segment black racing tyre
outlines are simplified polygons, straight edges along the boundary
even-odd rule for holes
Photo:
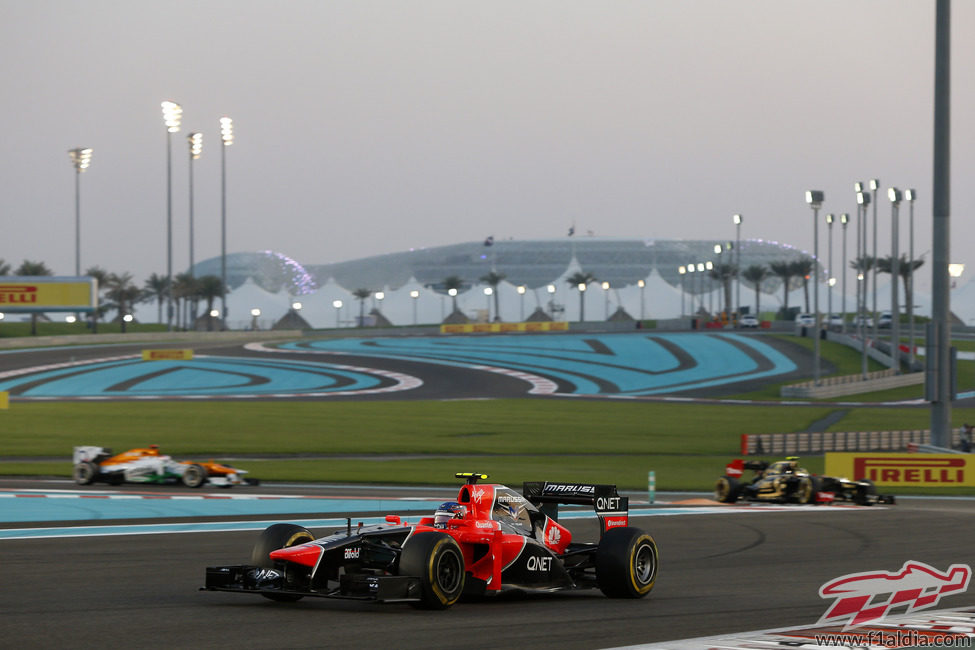
[[[293,524],[278,523],[270,526],[264,530],[252,549],[250,565],[264,568],[273,568],[274,564],[269,555],[272,551],[313,541],[314,537],[306,528]],[[293,602],[299,600],[304,596],[292,594],[278,594],[262,592],[262,596],[271,600],[282,602]]]
[[[199,488],[206,482],[208,474],[206,470],[203,466],[196,464],[192,464],[187,466],[181,478],[183,484],[188,487],[193,488]]]
[[[876,487],[872,481],[868,479],[861,479],[858,483],[854,497],[854,502],[859,505],[864,505],[869,506],[876,502],[876,498],[871,499],[870,497],[876,497],[877,493]]]
[[[633,527],[612,528],[603,534],[596,551],[596,577],[599,588],[606,596],[614,598],[640,598],[646,596],[653,588],[657,575],[658,553],[655,541],[648,532]]]
[[[724,476],[717,480],[714,490],[714,499],[723,503],[734,503],[738,500],[741,490],[741,486],[738,480],[732,477]]]
[[[93,463],[87,461],[83,461],[75,464],[73,471],[73,477],[76,483],[80,485],[87,485],[93,483],[98,475],[99,471],[98,466]]]
[[[801,476],[796,487],[795,497],[799,504],[816,504],[818,492],[820,491],[821,483],[818,477],[814,476]]]
[[[432,531],[415,533],[403,547],[399,562],[399,575],[420,577],[421,587],[420,600],[411,604],[416,607],[427,609],[446,609],[455,603],[460,597],[464,588],[466,572],[462,550],[454,538],[445,533]]]

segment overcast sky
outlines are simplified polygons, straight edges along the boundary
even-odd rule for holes
[[[4,128],[1,259],[45,261],[58,275],[74,273],[74,173],[66,150],[92,146],[93,164],[81,177],[82,265],[133,273],[140,284],[152,272],[166,273],[166,142],[159,102],[173,99],[184,108],[183,131],[172,136],[174,272],[185,271],[188,260],[188,131],[204,132],[204,156],[195,164],[197,261],[220,254],[220,116],[234,118],[236,141],[227,151],[228,252],[273,249],[305,263],[325,263],[418,247],[484,239],[563,238],[572,223],[582,236],[734,239],[733,213],[744,215],[742,234],[812,249],[812,217],[803,190],[822,189],[827,199],[822,212],[855,212],[853,182],[878,177],[885,187],[917,188],[915,248],[930,264],[935,0],[595,0],[433,1],[301,0],[0,0],[0,114]],[[975,272],[975,83],[975,2],[956,0],[953,5],[951,258]],[[890,203],[880,200],[881,255],[889,254]],[[907,247],[907,209],[902,209],[902,251]],[[836,227],[833,251],[839,266],[840,229]],[[819,250],[826,256],[825,225]]]

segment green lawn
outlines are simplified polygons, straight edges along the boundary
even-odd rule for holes
[[[155,443],[178,458],[231,458],[240,454],[266,457],[281,454],[353,456],[340,458],[242,459],[231,461],[263,480],[451,484],[455,471],[482,471],[499,481],[515,483],[528,479],[606,482],[632,489],[646,489],[647,471],[656,471],[658,489],[709,489],[728,461],[738,455],[740,434],[800,431],[836,410],[830,405],[768,407],[655,403],[624,403],[593,400],[514,399],[510,400],[371,402],[15,403],[0,413],[4,454],[0,475],[70,475],[70,449],[77,444],[92,444],[121,449]],[[839,431],[926,428],[929,414],[922,408],[845,409],[844,417],[829,429]],[[975,409],[955,409],[956,419],[975,419]],[[813,471],[822,471],[822,457],[802,460]],[[31,457],[65,458],[61,461],[26,461]]]

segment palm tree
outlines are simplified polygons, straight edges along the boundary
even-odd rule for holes
[[[371,289],[363,288],[359,288],[352,292],[353,296],[360,301],[359,327],[364,327],[365,323],[364,318],[365,299],[369,297],[372,293]]]
[[[141,291],[132,281],[132,275],[128,273],[116,274],[112,273],[106,279],[106,297],[113,301],[114,306],[118,313],[117,317],[120,323],[121,333],[126,333],[126,322],[125,317],[128,313],[129,309],[140,297]]]
[[[729,319],[731,316],[731,306],[732,302],[731,297],[732,293],[731,290],[732,280],[737,276],[736,267],[731,264],[716,264],[709,272],[709,277],[720,282],[723,289],[725,300],[725,314]]]
[[[777,261],[769,263],[769,267],[772,274],[782,279],[784,290],[783,313],[787,315],[789,311],[789,293],[792,288],[792,281],[795,275],[791,262],[787,261]]]
[[[485,283],[492,287],[493,292],[495,315],[495,321],[501,321],[499,307],[499,299],[498,286],[505,277],[505,274],[492,271],[480,278],[480,281]]]
[[[444,279],[443,284],[443,288],[449,293],[452,288],[455,292],[451,295],[452,301],[452,314],[458,311],[456,294],[464,287],[464,281],[459,276],[451,275]]]
[[[156,300],[158,309],[157,322],[162,324],[162,306],[167,294],[170,279],[166,276],[153,273],[145,280],[143,297],[147,301]]]
[[[223,284],[220,277],[213,275],[206,275],[197,279],[197,296],[201,299],[206,301],[207,330],[212,332],[213,326],[213,319],[210,317],[215,299],[223,295]]]
[[[804,292],[805,308],[806,313],[810,312],[809,295],[809,281],[813,273],[816,266],[815,262],[809,257],[804,257],[790,263],[793,271],[793,275],[801,278]]]
[[[760,302],[761,284],[773,273],[770,269],[763,265],[751,265],[742,272],[742,278],[748,282],[752,283],[755,289],[755,316],[759,318],[760,310]]]
[[[183,326],[186,330],[187,315],[190,308],[190,303],[192,298],[196,292],[196,279],[192,274],[184,272],[174,276],[173,287],[173,298],[176,303],[177,324],[180,320],[180,314],[182,314]]]
[[[908,262],[906,254],[902,254],[898,259],[898,275],[904,285],[905,304],[910,305],[913,298],[912,293],[911,280],[913,276],[913,272],[924,263],[923,259],[915,259],[912,264]],[[885,257],[876,259],[876,267],[878,272],[889,274],[892,272],[892,256]]]
[[[16,276],[50,276],[54,273],[48,268],[44,262],[36,262],[24,260],[14,273]],[[37,331],[37,312],[31,312],[31,336],[36,335]]]
[[[107,283],[109,275],[108,271],[98,266],[88,267],[85,274],[96,279],[99,292],[105,293],[107,289]],[[99,306],[92,312],[93,326],[97,332],[97,324],[99,320],[109,309],[108,305],[99,303]]]
[[[924,260],[920,258],[909,261],[904,254],[899,262],[899,272],[905,287],[905,300],[909,310],[909,313],[913,311],[913,282],[914,272],[924,264]]]
[[[579,322],[584,322],[584,305],[585,287],[597,281],[596,277],[591,273],[579,271],[575,273],[566,280],[569,285],[576,288],[579,292],[580,308],[580,315]]]

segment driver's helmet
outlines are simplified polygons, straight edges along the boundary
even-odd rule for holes
[[[444,502],[439,506],[434,514],[434,527],[441,528],[446,528],[447,522],[453,519],[461,519],[466,515],[467,511],[466,507],[456,502]]]

